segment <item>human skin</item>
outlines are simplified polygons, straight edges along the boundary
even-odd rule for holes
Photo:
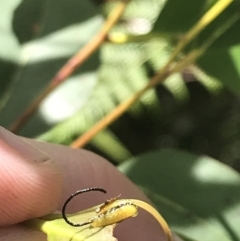
[[[0,241],[46,241],[46,235],[40,232],[29,229],[20,224],[22,221],[43,216],[54,212],[61,209],[63,204],[69,195],[77,190],[89,187],[101,187],[107,190],[107,194],[95,192],[82,195],[73,200],[67,209],[69,213],[78,211],[101,203],[110,198],[121,194],[121,198],[131,198],[143,200],[149,202],[145,195],[126,177],[121,173],[112,165],[100,156],[85,150],[74,150],[68,147],[54,144],[39,142],[35,140],[27,139],[19,137],[0,127]],[[153,241],[166,240],[163,230],[153,217],[145,212],[140,212],[137,218],[133,218],[126,220],[118,225],[114,233],[119,241],[135,240],[142,241],[150,240]]]

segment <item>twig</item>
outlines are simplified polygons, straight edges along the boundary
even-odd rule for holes
[[[82,135],[77,139],[70,145],[73,148],[77,148],[82,147],[86,144],[99,132],[105,128],[113,122],[132,106],[132,105],[140,99],[146,92],[148,90],[154,86],[154,83],[159,83],[166,79],[170,73],[166,72],[160,72],[152,78],[148,85],[147,85],[141,90],[136,93],[131,97],[117,106],[115,109],[102,119],[96,124],[88,131]]]
[[[162,216],[154,207],[147,203],[143,201],[135,199],[130,199],[130,201],[131,201],[139,207],[143,209],[152,215],[158,221],[161,226],[162,227],[167,239],[167,241],[173,241],[172,233],[171,232],[170,228],[165,220]]]
[[[182,38],[178,43],[166,65],[164,67],[162,71],[166,71],[173,63],[177,57],[181,52],[187,45],[189,43],[206,27],[219,15],[234,1],[232,0],[219,0],[213,7],[209,9],[193,27],[188,31],[186,35],[182,37]]]
[[[50,83],[33,101],[30,105],[15,122],[11,125],[9,129],[13,132],[17,132],[29,119],[34,113],[47,95],[50,93],[69,76],[73,73],[74,70],[86,61],[91,54],[95,52],[104,41],[106,37],[109,32],[119,19],[127,6],[128,0],[121,0],[117,5],[110,14],[98,34],[94,37],[87,43],[83,49],[82,49],[69,60],[50,81]]]
[[[211,35],[209,43],[208,40],[203,47],[197,50],[194,50],[187,55],[178,63],[174,65],[174,60],[187,44],[199,33],[212,21],[234,0],[221,0],[215,4],[199,21],[186,35],[187,36],[184,40],[180,41],[171,55],[169,60],[166,64],[150,81],[146,86],[131,97],[117,106],[115,109],[97,123],[88,131],[75,140],[70,146],[73,148],[78,148],[82,147],[86,144],[99,132],[105,128],[113,122],[125,112],[147,92],[150,88],[154,87],[162,82],[171,74],[181,70],[188,65],[192,63],[201,55],[202,55],[217,36],[213,38]],[[237,20],[235,17],[233,23]],[[220,35],[218,33],[218,38]],[[172,69],[169,68],[172,67]]]

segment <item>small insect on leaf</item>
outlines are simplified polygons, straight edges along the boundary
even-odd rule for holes
[[[153,215],[159,223],[163,229],[166,235],[168,241],[173,241],[171,231],[168,225],[162,216],[149,204],[145,202],[135,199],[118,199],[120,195],[104,202],[104,203],[97,207],[95,211],[96,215],[95,215],[84,222],[78,223],[74,223],[69,220],[66,214],[66,208],[68,203],[76,196],[87,192],[94,191],[98,191],[106,193],[106,189],[95,187],[83,189],[76,192],[71,195],[66,201],[63,206],[62,211],[62,215],[64,220],[70,225],[74,227],[80,227],[85,225],[89,225],[93,228],[99,228],[118,223],[128,218],[132,217],[136,217],[138,214],[138,207],[142,208]]]
[[[81,223],[74,223],[70,221],[67,217],[65,212],[67,204],[76,196],[86,192],[95,191],[99,191],[105,193],[107,192],[104,189],[95,187],[93,188],[89,188],[77,191],[70,196],[65,203],[62,210],[62,214],[65,221],[70,225],[76,227],[78,227],[90,224],[93,227],[102,227],[120,222],[130,217],[134,217],[137,216],[138,212],[138,206],[134,204],[134,203],[127,199],[125,199],[117,200],[120,195],[116,197],[109,200],[108,200],[99,207],[96,210],[96,216],[94,216],[85,222]]]

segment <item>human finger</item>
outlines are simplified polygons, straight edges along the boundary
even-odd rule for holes
[[[123,198],[135,198],[148,201],[142,192],[130,181],[112,165],[102,158],[92,153],[82,150],[73,150],[67,147],[20,138],[3,129],[2,128],[0,136],[0,147],[1,165],[5,168],[1,168],[0,179],[4,179],[5,189],[1,189],[2,180],[0,183],[0,196],[4,196],[5,202],[1,199],[3,203],[0,207],[0,212],[4,211],[4,218],[0,217],[2,224],[16,223],[28,219],[42,216],[53,211],[57,206],[60,210],[63,203],[69,194],[79,189],[94,186],[99,186],[108,190],[106,197],[96,193],[89,194],[88,197],[77,198],[69,207],[68,212],[74,212],[87,207],[101,203],[106,199],[117,195],[121,193]],[[139,217],[135,220],[128,220],[117,227],[117,233],[121,240],[126,240],[138,238],[139,241],[148,239],[153,240],[165,240],[165,237],[157,222],[154,222],[153,218],[145,213],[140,213]]]

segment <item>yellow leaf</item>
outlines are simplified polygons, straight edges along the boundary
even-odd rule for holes
[[[29,220],[24,223],[26,226],[43,232],[47,234],[48,241],[82,241],[87,239],[87,241],[114,241],[118,240],[113,236],[113,230],[117,224],[110,225],[103,227],[97,228],[93,228],[88,225],[80,227],[73,227],[67,224],[61,215],[56,215],[52,214],[38,219]],[[73,222],[79,223],[84,222],[92,217],[96,215],[95,211],[100,205],[68,216]]]

